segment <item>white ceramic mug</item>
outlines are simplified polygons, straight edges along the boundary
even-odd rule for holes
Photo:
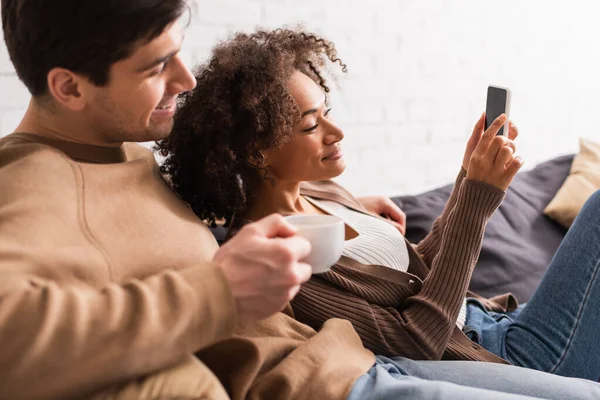
[[[297,234],[306,239],[311,243],[312,249],[310,253],[302,262],[309,264],[312,268],[314,274],[327,272],[341,257],[345,240],[345,225],[343,220],[338,217],[329,215],[295,215],[286,217],[286,220],[297,228]]]

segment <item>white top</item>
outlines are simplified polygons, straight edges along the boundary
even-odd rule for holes
[[[358,236],[345,242],[343,255],[365,265],[380,265],[407,273],[409,264],[409,256],[406,242],[403,236],[393,225],[372,216],[352,210],[336,202],[305,197],[311,203],[329,214],[341,218],[351,228],[358,233]],[[466,320],[466,299],[458,315],[457,326],[462,329]]]
[[[343,255],[363,264],[368,265],[381,265],[401,271],[408,272],[409,257],[406,242],[400,232],[392,225],[374,217],[352,210],[336,202],[306,198],[317,207],[330,214],[341,218],[351,228],[358,233],[358,236],[345,242]]]

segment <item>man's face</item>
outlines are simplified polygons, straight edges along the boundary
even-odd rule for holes
[[[120,61],[112,65],[109,72],[109,84],[104,87],[88,86],[89,99],[84,111],[97,137],[106,143],[118,143],[126,141],[137,142],[153,141],[163,139],[171,132],[178,94],[193,89],[196,83],[195,78],[180,59],[179,54],[183,38],[182,27],[177,23],[173,23],[159,36],[150,42],[139,45],[129,58]]]

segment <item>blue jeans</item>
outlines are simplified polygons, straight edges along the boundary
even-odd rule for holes
[[[401,357],[389,358],[378,356],[375,366],[366,374],[358,379],[347,400],[432,400],[436,399],[453,400],[475,399],[498,400],[520,400],[536,398],[566,400],[600,399],[600,385],[587,380],[561,377],[529,369],[500,364],[462,361],[415,361]]]
[[[600,191],[592,195],[580,212],[558,249],[540,285],[528,303],[512,313],[500,313],[488,312],[476,301],[468,299],[466,324],[463,330],[470,338],[490,351],[515,365],[564,376],[583,378],[598,381],[600,373]]]

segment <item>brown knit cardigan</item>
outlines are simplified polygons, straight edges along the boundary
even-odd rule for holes
[[[467,180],[463,169],[456,180],[454,189],[442,214],[435,222],[429,235],[417,245],[407,244],[410,260],[408,271],[403,272],[377,265],[364,265],[344,256],[329,272],[313,276],[302,288],[292,302],[295,318],[317,330],[330,318],[340,318],[349,320],[362,339],[364,346],[376,354],[391,356],[405,356],[413,359],[432,360],[445,359],[483,361],[502,363],[509,363],[469,340],[456,325],[458,314],[466,296],[478,298],[489,310],[502,311],[514,310],[519,305],[512,294],[506,294],[488,300],[468,291],[468,285],[479,254],[486,223],[505,197],[505,192],[485,183]],[[318,199],[334,201],[361,213],[368,213],[353,195],[332,181],[302,183],[300,194]]]

